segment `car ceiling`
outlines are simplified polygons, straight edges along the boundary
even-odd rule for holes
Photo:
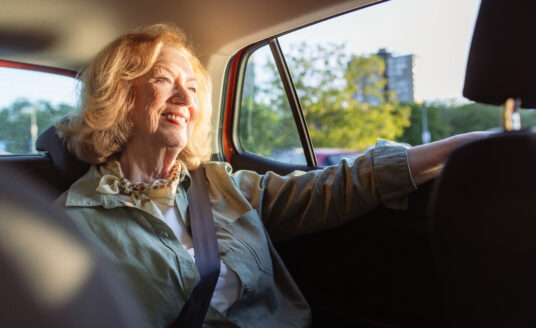
[[[198,55],[209,71],[213,84],[212,103],[223,107],[226,94],[223,88],[229,59],[241,49],[255,42],[334,16],[385,0],[206,0],[112,0],[1,0],[0,21],[0,59],[81,71],[94,55],[110,41],[136,27],[161,22],[171,22],[184,29],[194,44]],[[222,110],[214,110],[212,117],[212,125],[218,128]],[[220,152],[218,134],[213,134],[213,151]]]
[[[161,22],[172,22],[184,29],[194,42],[198,54],[207,65],[214,56],[221,56],[227,59],[243,47],[271,36],[329,17],[374,3],[380,0],[272,0],[268,1],[246,0],[200,0],[196,1],[136,0],[86,0],[3,0],[0,12],[0,59],[12,60],[57,67],[79,70],[97,51],[114,38],[137,26]]]

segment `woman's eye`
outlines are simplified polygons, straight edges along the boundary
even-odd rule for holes
[[[160,82],[170,83],[172,81],[169,78],[165,77],[157,77],[156,80]]]
[[[188,89],[195,94],[196,92],[197,94],[197,88],[195,87],[189,87]]]

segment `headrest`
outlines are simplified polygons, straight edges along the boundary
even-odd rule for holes
[[[54,125],[43,132],[38,138],[36,142],[36,149],[42,151],[47,151],[52,159],[54,165],[58,171],[61,181],[62,186],[66,189],[88,171],[90,164],[79,160],[69,151],[64,141],[60,138]]]
[[[482,0],[474,31],[468,59],[463,95],[473,101],[495,105],[503,105],[508,98],[520,98],[522,108],[536,108],[536,62],[535,58],[536,48],[536,29],[532,24],[536,10],[536,1],[524,0]]]

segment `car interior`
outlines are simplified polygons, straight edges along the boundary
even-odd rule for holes
[[[536,268],[533,263],[535,225],[531,220],[536,212],[532,188],[536,180],[531,168],[536,160],[534,153],[536,138],[531,130],[517,131],[518,108],[536,108],[533,88],[536,68],[531,55],[534,51],[534,31],[527,27],[536,6],[528,1],[482,0],[472,39],[465,79],[464,95],[473,101],[505,107],[503,118],[504,131],[481,141],[462,146],[453,151],[440,177],[421,186],[410,195],[407,210],[393,210],[382,206],[344,226],[276,243],[276,248],[311,307],[314,327],[530,327],[536,323],[532,316]],[[270,171],[285,175],[293,171],[319,169],[298,94],[294,86],[277,38],[285,33],[350,12],[365,10],[389,1],[361,0],[280,1],[152,1],[78,1],[56,0],[46,4],[32,1],[9,1],[0,14],[0,67],[19,68],[71,76],[82,70],[87,61],[110,40],[136,26],[169,20],[185,29],[212,78],[214,113],[213,159],[230,162],[234,170],[253,170],[261,174]],[[274,55],[275,65],[297,129],[297,146],[303,149],[304,163],[285,163],[245,149],[240,140],[240,105],[247,63],[253,51],[267,45]],[[11,186],[19,177],[43,188],[47,199],[54,199],[86,172],[89,166],[71,154],[51,126],[36,138],[35,147],[41,153],[0,155],[4,183]],[[314,265],[319,257],[325,262],[323,266]],[[51,221],[58,221],[53,214],[48,216]]]

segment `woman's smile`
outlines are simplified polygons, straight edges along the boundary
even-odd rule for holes
[[[176,113],[163,113],[161,116],[167,121],[176,125],[181,126],[186,126],[187,122],[187,120],[182,114]]]

